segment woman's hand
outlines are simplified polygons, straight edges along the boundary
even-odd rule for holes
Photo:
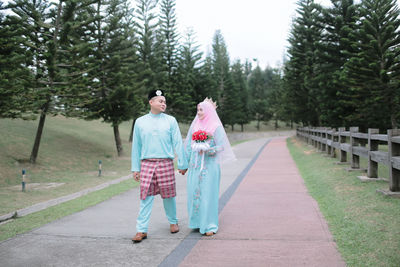
[[[215,156],[216,154],[216,150],[214,148],[210,148],[207,152],[207,155],[211,157]]]

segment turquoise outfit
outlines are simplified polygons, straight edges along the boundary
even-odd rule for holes
[[[142,159],[163,158],[175,159],[175,151],[178,156],[178,169],[187,169],[187,162],[183,148],[182,138],[177,121],[174,117],[163,113],[157,114],[152,114],[151,112],[137,119],[135,123],[132,147],[131,164],[132,162],[131,172],[140,172],[140,163]]]
[[[220,179],[220,165],[218,161],[217,155],[223,148],[222,143],[225,132],[221,125],[214,132],[213,139],[209,140],[210,150],[204,154],[204,160],[200,153],[191,149],[191,142],[187,142],[186,147],[187,156],[189,161],[189,168],[187,182],[187,204],[189,223],[189,228],[195,229],[199,229],[199,232],[203,234],[211,231],[215,233],[218,231],[218,210]],[[192,135],[192,131],[187,134]],[[203,169],[200,168],[203,164]]]
[[[132,172],[141,172],[141,160],[146,159],[175,159],[175,152],[178,156],[178,169],[187,169],[188,165],[183,145],[182,138],[177,121],[174,117],[163,113],[155,114],[149,113],[137,119],[135,123],[131,155],[131,168]],[[153,194],[145,198],[140,200],[140,208],[136,226],[137,232],[142,232],[147,233],[151,213],[154,199]],[[176,216],[176,203],[175,196],[163,199],[164,209],[168,220],[170,224],[177,224],[178,220]]]

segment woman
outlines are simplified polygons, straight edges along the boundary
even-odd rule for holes
[[[197,114],[190,127],[185,142],[185,147],[189,162],[189,166],[187,186],[189,228],[198,229],[200,233],[209,236],[214,235],[218,230],[218,208],[220,177],[220,163],[235,159],[228,139],[223,126],[217,114],[215,102],[207,98],[197,106]]]

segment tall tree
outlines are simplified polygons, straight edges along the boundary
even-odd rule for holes
[[[193,84],[188,84],[189,73],[194,71],[194,66],[191,61],[194,60],[193,41],[193,33],[189,33],[182,48],[181,47],[182,58],[178,58],[179,54],[179,40],[177,28],[175,9],[175,0],[162,0],[161,5],[160,24],[160,28],[163,44],[162,63],[161,65],[166,67],[162,71],[166,73],[163,81],[160,81],[160,86],[164,89],[168,95],[168,99],[169,111],[174,113],[178,120],[188,121],[190,118],[190,111],[193,107]],[[194,78],[192,75],[190,78]],[[186,70],[185,68],[190,68]]]
[[[213,60],[211,56],[212,55],[207,55],[204,60],[203,64],[200,67],[199,86],[196,90],[195,94],[196,100],[197,103],[201,102],[206,97],[212,98],[215,102],[219,100],[219,93],[216,89],[218,86],[217,80],[214,79],[213,66]]]
[[[257,66],[252,72],[249,78],[249,90],[251,98],[250,99],[250,110],[253,117],[257,122],[257,130],[260,130],[260,123],[268,121],[271,117],[271,114],[269,112],[266,87],[265,77],[261,68],[257,64]]]
[[[285,66],[285,86],[288,98],[291,102],[287,103],[288,107],[292,105],[295,109],[293,113],[295,121],[301,121],[306,124],[311,125],[320,125],[320,108],[316,97],[320,93],[316,78],[318,70],[317,59],[318,54],[316,44],[321,41],[321,36],[322,28],[320,21],[321,7],[312,0],[300,0],[298,3],[297,16],[293,22],[289,38],[289,44],[288,53],[289,59]]]
[[[398,128],[400,104],[399,82],[400,76],[400,25],[399,10],[395,0],[364,0],[361,4],[361,13],[360,26],[359,30],[354,33],[354,41],[352,45],[357,50],[352,55],[351,59],[345,64],[345,74],[350,88],[349,97],[351,97],[353,106],[355,113],[351,115],[349,119],[361,127],[394,128]]]
[[[227,108],[229,104],[227,98],[230,94],[225,90],[231,90],[233,87],[232,82],[232,78],[230,72],[230,61],[229,56],[225,42],[222,34],[220,30],[217,30],[214,35],[212,45],[212,55],[213,73],[213,77],[217,84],[214,95],[216,95],[216,99],[221,109],[220,114],[221,120],[223,124],[230,124],[231,119],[228,117],[230,116],[229,111],[225,108]]]
[[[333,6],[323,9],[323,15],[320,22],[324,24],[324,30],[322,36],[322,40],[316,44],[318,48],[318,62],[319,66],[316,79],[320,88],[320,92],[317,97],[320,107],[321,112],[320,116],[321,124],[328,125],[333,127],[348,126],[345,119],[353,110],[346,105],[346,100],[342,97],[344,92],[349,90],[348,85],[342,80],[344,65],[349,59],[349,55],[352,51],[351,40],[350,34],[355,31],[358,20],[358,9],[353,0],[331,0]]]
[[[93,100],[84,107],[90,112],[86,118],[93,119],[101,118],[106,122],[111,124],[113,128],[116,147],[119,156],[123,155],[123,150],[119,130],[119,124],[139,114],[143,106],[142,97],[139,86],[136,82],[136,71],[135,67],[138,60],[136,55],[134,31],[132,27],[133,23],[133,12],[129,5],[129,0],[112,0],[104,2],[98,2],[97,7],[96,36],[95,40],[96,44],[92,71],[89,74],[92,81],[90,94]]]
[[[245,65],[242,65],[238,59],[232,66],[231,70],[233,82],[233,92],[235,92],[234,97],[231,102],[227,102],[232,105],[232,124],[236,123],[241,125],[241,131],[244,131],[244,124],[248,124],[250,120],[249,103],[249,97],[248,93],[247,80],[245,70]],[[233,131],[233,124],[232,127]]]
[[[26,51],[27,47],[23,45],[23,34],[29,34],[26,29],[19,27],[20,20],[15,16],[8,16],[6,17],[4,13],[0,13],[0,94],[0,118],[36,118],[31,114],[33,109],[32,96],[32,90],[31,85],[33,81],[34,77],[29,68],[33,59],[32,54]],[[4,8],[2,2],[0,2],[0,9]]]
[[[138,36],[139,34],[138,43],[139,65],[142,70],[140,74],[139,79],[144,81],[144,92],[159,88],[158,87],[155,70],[156,70],[158,66],[156,51],[156,32],[159,24],[157,21],[156,9],[158,1],[156,0],[136,0],[136,15],[138,30]]]
[[[279,128],[278,127],[278,121],[283,118],[284,118],[283,113],[284,112],[282,108],[283,107],[282,96],[283,92],[282,91],[282,80],[281,76],[280,69],[276,68],[267,67],[264,72],[265,78],[267,95],[266,96],[268,104],[267,103],[268,109],[268,113],[275,122],[275,129]]]
[[[170,95],[173,100],[169,105],[169,109],[179,121],[189,122],[193,117],[196,111],[195,106],[196,103],[200,102],[196,95],[199,88],[200,63],[202,54],[199,50],[199,46],[196,44],[194,31],[190,28],[186,34],[185,40],[180,49],[179,57],[177,59],[177,65],[173,81],[174,87],[171,91]]]
[[[69,36],[73,23],[74,13],[91,1],[81,1],[80,4],[73,2],[66,3],[61,0],[55,3],[48,1],[17,0],[19,1],[10,2],[8,7],[14,15],[13,19],[19,26],[20,33],[19,46],[25,48],[30,61],[26,63],[31,71],[34,77],[30,85],[32,91],[30,94],[32,101],[35,105],[32,109],[40,114],[39,123],[33,147],[30,158],[31,163],[35,163],[37,158],[46,117],[49,114],[59,114],[65,107],[61,104],[60,100],[66,97],[74,98],[73,91],[69,90],[73,78],[80,74],[70,70],[74,63],[69,60],[69,53],[64,48],[68,46]]]
[[[178,37],[176,17],[175,10],[175,0],[162,0],[161,5],[160,24],[160,28],[163,38],[165,50],[163,56],[164,62],[167,68],[167,88],[169,89],[171,85],[172,81],[172,76],[176,68],[177,61],[178,47],[179,41]]]

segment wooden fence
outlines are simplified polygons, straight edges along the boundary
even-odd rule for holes
[[[368,133],[359,132],[359,127],[350,127],[348,131],[344,128],[335,129],[329,128],[316,128],[306,127],[297,129],[296,133],[299,138],[315,147],[319,150],[333,157],[339,157],[339,162],[344,163],[350,163],[350,170],[360,170],[360,157],[368,159],[367,176],[370,180],[378,179],[378,165],[383,164],[389,167],[389,189],[388,193],[400,194],[400,129],[395,129],[387,130],[387,134],[379,134],[379,129],[368,129]],[[388,151],[379,150],[379,145],[388,145]],[[346,161],[348,157],[350,162]]]

